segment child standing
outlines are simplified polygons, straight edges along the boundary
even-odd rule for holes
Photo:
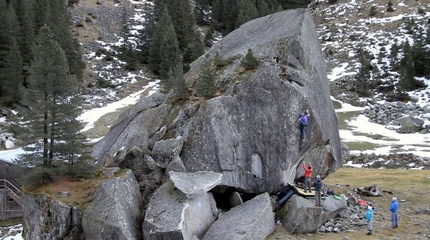
[[[373,227],[373,208],[372,206],[368,206],[368,209],[366,213],[366,217],[368,232],[366,235],[372,235]]]

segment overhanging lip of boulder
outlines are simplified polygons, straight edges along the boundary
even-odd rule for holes
[[[176,188],[177,188],[187,195],[188,198],[191,198],[202,193],[208,192],[217,185],[221,182],[222,175],[221,173],[217,173],[210,171],[186,172],[176,172],[172,171],[169,172],[170,178]]]

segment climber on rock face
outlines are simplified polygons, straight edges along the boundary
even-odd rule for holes
[[[298,119],[297,124],[300,128],[301,138],[302,141],[305,141],[306,129],[306,128],[308,124],[308,119],[310,116],[310,115],[307,109],[302,115],[301,113],[301,117]]]

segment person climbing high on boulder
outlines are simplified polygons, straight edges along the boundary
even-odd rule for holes
[[[302,162],[302,166],[305,172],[304,189],[305,194],[307,191],[308,188],[310,193],[311,191],[311,179],[312,175],[313,167],[311,163],[310,162],[308,166],[307,167],[305,162]]]
[[[300,128],[301,138],[302,141],[305,141],[306,129],[306,128],[308,124],[308,119],[310,116],[310,115],[307,109],[302,115],[301,113],[301,117],[298,119],[297,124]]]

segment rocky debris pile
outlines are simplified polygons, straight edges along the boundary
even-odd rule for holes
[[[415,103],[411,102],[406,103],[400,102],[385,102],[381,104],[373,104],[369,103],[367,107],[362,110],[362,114],[369,118],[369,121],[380,124],[385,125],[390,125],[386,128],[394,129],[401,133],[406,133],[419,132],[424,134],[430,132],[430,124],[424,125],[425,121],[430,119],[430,105],[428,105],[421,107]]]
[[[416,211],[416,214],[430,214],[430,206],[425,207],[424,209],[420,209]]]
[[[347,159],[347,164],[360,164],[364,167],[373,168],[379,168],[396,169],[401,168],[406,169],[419,168],[425,170],[430,169],[430,158],[418,156],[410,153],[405,153],[384,155],[380,155],[372,153],[373,154],[364,154],[362,153],[358,155],[349,155]]]
[[[357,231],[357,228],[361,228],[367,225],[365,215],[369,204],[361,199],[356,195],[351,192],[348,197],[342,194],[341,193],[340,198],[347,199],[347,207],[342,210],[336,217],[330,219],[322,225],[320,226],[319,231],[321,233],[329,233],[352,232]],[[368,187],[360,187],[359,189],[364,189]],[[371,195],[374,196],[383,196],[381,195]],[[375,187],[376,184],[370,187]]]

